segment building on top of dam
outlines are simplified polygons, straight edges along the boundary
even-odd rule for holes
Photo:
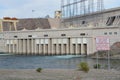
[[[117,54],[119,52],[120,48],[118,45],[120,41],[120,7],[104,10],[102,8],[102,2],[100,3],[98,8],[94,11],[92,9],[94,8],[86,9],[88,10],[87,12],[83,4],[84,3],[85,4],[87,0],[82,0],[82,2],[77,2],[69,3],[62,5],[62,18],[60,18],[61,12],[57,13],[55,13],[55,18],[32,18],[22,19],[12,18],[6,17],[0,20],[0,52],[4,52],[13,54],[17,54],[36,55],[88,55],[92,54],[97,51],[96,46],[96,38],[100,36],[104,37],[108,37],[110,41],[109,46],[110,44],[110,49],[114,50]],[[80,12],[79,11],[80,15],[78,15],[77,8],[69,8],[72,7],[79,6],[74,4],[78,4],[82,6],[80,9],[86,11]],[[74,13],[71,12],[76,12]]]

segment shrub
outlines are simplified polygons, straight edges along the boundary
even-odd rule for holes
[[[42,68],[37,68],[36,71],[40,73],[42,70]]]
[[[89,67],[87,63],[85,62],[81,62],[78,66],[78,70],[83,70],[81,71],[88,72],[89,71]]]
[[[95,69],[100,69],[101,67],[101,65],[99,64],[94,64],[93,67]]]

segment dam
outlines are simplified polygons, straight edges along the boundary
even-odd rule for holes
[[[116,49],[117,46],[115,44],[120,42],[120,7],[109,9],[103,9],[102,6],[102,1],[98,4],[99,6],[93,12],[92,4],[90,9],[86,9],[83,4],[87,3],[86,1],[90,2],[88,3],[93,3],[88,1],[91,1],[89,0],[80,0],[82,1],[74,2],[66,2],[61,4],[62,11],[56,11],[55,16],[55,18],[31,18],[19,19],[15,18],[5,17],[2,19],[0,19],[0,52],[3,52],[12,54],[16,54],[35,55],[89,55],[93,54],[97,52],[96,45],[96,38],[100,36],[105,37],[109,37],[110,43],[110,48],[115,50]],[[78,11],[78,4],[82,6],[80,10],[86,10],[82,12],[77,12]],[[74,8],[69,8],[71,7],[76,7]],[[74,12],[74,14],[72,13],[70,12]]]

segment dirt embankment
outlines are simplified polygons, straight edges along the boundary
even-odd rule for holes
[[[40,73],[36,72],[36,70],[31,69],[33,70],[28,69],[30,70],[23,69],[25,70],[0,70],[0,80],[120,80],[120,73],[119,71],[111,70],[110,71],[106,70],[95,70],[93,69],[91,70],[87,73],[80,71],[68,69],[46,69],[44,70]]]

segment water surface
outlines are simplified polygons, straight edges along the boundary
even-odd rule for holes
[[[81,62],[87,62],[91,68],[92,68],[95,63],[96,65],[96,59],[86,58],[84,56],[84,58],[80,56],[70,56],[72,55],[66,56],[29,56],[13,55],[0,55],[0,69],[35,69],[39,67],[47,69],[77,69],[78,64]],[[111,60],[111,68],[114,69],[120,70],[119,65],[120,67],[120,60]],[[99,59],[99,64],[103,65],[102,66],[102,68],[107,68],[107,60],[105,59],[101,59],[100,61]]]

